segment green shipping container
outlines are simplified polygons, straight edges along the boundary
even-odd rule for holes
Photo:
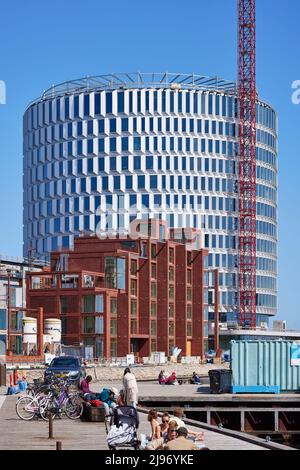
[[[281,391],[300,391],[300,342],[273,340],[267,341],[239,341],[231,340],[231,357],[232,385],[239,387],[279,387]]]

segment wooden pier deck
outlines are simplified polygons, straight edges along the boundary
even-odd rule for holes
[[[62,441],[62,446],[63,450],[107,450],[105,428],[104,423],[96,423],[86,422],[79,420],[73,421],[66,418],[64,419],[54,420],[54,439],[48,439],[48,423],[41,420],[27,421],[20,420],[16,414],[15,405],[17,398],[16,396],[0,396],[0,450],[55,450],[56,441]],[[206,446],[212,450],[265,450],[262,440],[253,438],[251,443],[220,432],[216,432],[204,428]],[[149,433],[150,428],[147,419],[147,415],[141,412],[139,433]],[[190,429],[199,431],[199,426],[195,427],[188,424]],[[278,447],[288,449],[284,446]]]

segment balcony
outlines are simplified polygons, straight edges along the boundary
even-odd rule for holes
[[[30,274],[30,289],[33,290],[64,289],[77,289],[80,287],[86,289],[93,289],[99,287],[103,287],[103,273],[97,273],[85,271],[79,272],[48,273]]]

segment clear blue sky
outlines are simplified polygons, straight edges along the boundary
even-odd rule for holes
[[[127,71],[145,71],[196,72],[206,75],[217,75],[230,80],[236,78],[237,0],[191,0],[184,2],[177,0],[116,0],[109,2],[98,0],[53,0],[47,2],[38,0],[12,0],[0,6],[0,80],[5,80],[7,87],[7,105],[0,105],[0,156],[1,160],[0,181],[0,253],[22,256],[22,115],[28,103],[40,95],[43,90],[56,83],[88,75]],[[291,83],[295,80],[300,80],[299,43],[300,0],[257,0],[258,88],[261,96],[275,107],[279,115],[280,130],[279,175],[279,318],[287,318],[289,327],[300,328],[300,307],[297,299],[300,252],[297,245],[300,229],[299,207],[300,203],[299,189],[300,157],[299,147],[300,107],[291,103]]]

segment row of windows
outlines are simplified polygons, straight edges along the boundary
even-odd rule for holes
[[[275,186],[276,186],[277,182],[277,179],[276,174],[273,170],[263,167],[257,165],[256,170],[256,174],[258,179],[262,179]]]
[[[257,205],[257,215],[258,215],[270,218],[274,220],[277,220],[277,211],[274,207],[267,204],[262,203],[258,202]]]
[[[257,288],[275,290],[276,292],[277,288],[277,279],[273,277],[263,276],[256,276],[256,282]]]
[[[32,106],[26,113],[26,127],[30,129],[45,125],[46,123],[57,122],[79,117],[123,113],[172,113],[203,114],[234,118],[238,116],[237,98],[213,93],[185,90],[174,91],[169,89],[165,90],[145,89],[143,90],[135,90],[92,93],[64,97],[46,101]],[[257,123],[273,129],[276,129],[276,117],[274,111],[262,104],[257,104]]]
[[[236,137],[236,124],[229,122],[188,118],[168,117],[164,118],[160,117],[135,118],[115,118],[84,121],[76,121],[49,127],[44,127],[25,135],[25,148],[30,148],[49,143],[75,138],[91,136],[97,136],[101,134],[109,135],[127,133],[131,134],[140,133],[164,133],[174,133],[205,134],[232,137]]]
[[[274,189],[268,186],[261,184],[257,184],[256,186],[257,190],[256,193],[258,197],[269,200],[275,204],[277,203],[277,191]]]
[[[257,294],[256,299],[256,303],[258,307],[264,307],[277,308],[277,297],[273,295],[261,294]]]
[[[65,195],[70,194],[89,193],[92,191],[108,191],[112,192],[117,191],[135,190],[142,191],[156,190],[165,191],[191,191],[195,192],[202,191],[213,191],[212,186],[212,180],[208,179],[207,183],[205,177],[192,176],[174,175],[129,175],[88,177],[67,179],[32,185],[27,187],[28,201],[37,201],[39,197],[42,199],[50,197],[54,197],[59,194]],[[221,192],[226,192],[226,188],[230,188],[231,184],[224,179],[215,182],[215,190]],[[227,198],[233,201],[224,206],[224,210],[230,210],[234,211],[236,206],[235,199]],[[212,210],[217,210],[217,198],[215,195],[211,204]],[[210,204],[208,199],[206,199],[205,206],[206,210],[210,208]]]
[[[238,274],[236,273],[224,273],[220,272],[219,275],[219,285],[221,288],[228,287],[238,287]],[[256,284],[257,288],[264,289],[273,290],[277,291],[277,281],[275,277],[273,277],[257,275],[256,278]]]
[[[277,167],[277,163],[276,154],[275,154],[272,152],[267,150],[260,147],[257,147],[256,150],[256,155],[257,161],[261,161],[275,168]]]
[[[145,89],[143,90],[113,91],[115,92],[105,91],[98,93],[84,94],[50,100],[32,106],[26,113],[26,126],[27,130],[36,129],[48,123],[53,123],[73,119],[92,116],[128,113],[139,114],[168,113],[176,113],[206,115],[211,115],[233,118],[237,118],[237,99],[231,96],[219,95],[214,95],[209,93],[185,90],[163,90]]]
[[[274,242],[262,239],[257,239],[257,251],[259,252],[263,252],[268,253],[272,255],[277,255],[277,244]]]
[[[148,137],[140,136],[130,137],[112,137],[77,140],[37,147],[36,152],[27,155],[27,164],[37,164],[38,161],[41,162],[81,155],[97,155],[100,153],[118,153],[125,152],[129,153],[138,152],[175,152],[206,153],[220,155],[226,155],[232,157],[237,155],[237,144],[232,141],[194,138],[186,137],[168,137],[154,136]]]
[[[265,271],[269,271],[275,273],[277,272],[277,263],[276,261],[271,259],[258,257],[256,265],[258,270]]]
[[[107,157],[93,158],[84,158],[76,160],[70,160],[63,162],[55,162],[37,166],[27,170],[27,174],[31,183],[48,179],[59,178],[63,176],[81,175],[91,173],[97,174],[101,172],[109,173],[113,171],[123,172],[128,171],[132,172],[138,170],[147,172],[166,171],[174,172],[177,171],[192,173],[191,172],[235,174],[237,166],[236,162],[232,160],[219,160],[199,157],[169,156],[138,155],[138,156]],[[237,182],[235,186],[228,189],[231,192],[237,190]],[[212,176],[209,181],[213,181]],[[219,187],[219,183],[215,184]],[[221,190],[216,188],[216,191]]]
[[[275,137],[271,134],[268,132],[261,130],[258,129],[257,132],[257,142],[267,145],[272,148],[276,151],[277,147],[277,141]]]
[[[258,307],[271,308],[277,308],[277,298],[275,295],[261,294],[256,294],[256,304]],[[221,292],[220,299],[220,305],[226,305],[232,307],[237,305],[237,292],[233,291],[227,292]],[[233,316],[235,315],[227,314],[225,320],[226,321],[238,320]],[[256,323],[259,325],[261,321],[266,321],[266,319],[263,315],[262,318]]]
[[[261,125],[274,130],[275,131],[277,130],[276,115],[274,111],[270,108],[266,106],[261,104],[257,104],[256,109],[256,113],[257,123]]]
[[[277,228],[275,224],[268,222],[261,221],[257,221],[256,224],[256,230],[258,234],[265,235],[269,236],[273,238],[277,238]]]

